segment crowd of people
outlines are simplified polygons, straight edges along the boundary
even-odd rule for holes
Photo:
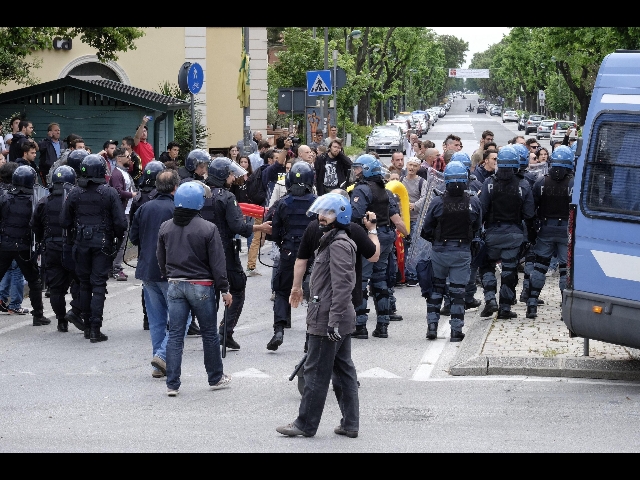
[[[39,143],[31,140],[32,122],[19,120],[0,157],[0,243],[1,310],[13,314],[32,314],[34,326],[47,325],[42,296],[46,284],[59,332],[66,333],[71,322],[93,344],[109,340],[102,330],[108,278],[127,282],[122,266],[127,240],[139,248],[135,277],[143,282],[142,301],[145,330],[150,330],[152,377],[166,380],[168,396],[179,395],[184,339],[194,327],[202,339],[208,383],[213,390],[228,387],[232,378],[224,373],[223,354],[241,348],[234,335],[242,316],[248,277],[259,276],[257,261],[265,241],[271,241],[273,264],[270,295],[273,302],[273,335],[265,347],[277,352],[291,326],[291,308],[307,307],[307,335],[303,373],[305,384],[298,419],[277,430],[287,436],[315,436],[329,387],[332,383],[344,418],[334,432],[354,438],[358,431],[358,384],[351,356],[351,339],[369,340],[369,316],[376,318],[372,337],[388,339],[390,322],[403,320],[395,298],[395,289],[415,287],[426,302],[427,340],[436,340],[440,318],[449,316],[451,342],[463,342],[465,311],[483,306],[481,317],[516,318],[511,308],[517,301],[518,268],[525,269],[520,301],[527,304],[527,318],[536,319],[547,272],[556,258],[561,291],[566,286],[567,232],[574,163],[574,139],[570,135],[550,152],[533,139],[515,138],[504,146],[495,145],[493,132],[483,132],[479,148],[470,156],[463,152],[460,136],[448,135],[439,152],[434,143],[407,134],[409,157],[395,152],[388,166],[376,155],[346,156],[336,130],[325,144],[298,145],[294,136],[280,136],[273,145],[256,135],[248,148],[241,142],[231,146],[227,157],[196,148],[179,164],[179,145],[172,142],[157,161],[147,140],[146,116],[133,136],[105,142],[100,153],[91,154],[78,134],[60,140],[60,125],[50,124],[47,139]],[[32,312],[19,306],[24,279],[28,282]],[[427,244],[431,253],[417,264],[406,259]],[[242,239],[247,239],[247,264],[241,264]],[[479,285],[483,288],[484,300],[475,297]],[[64,297],[72,296],[69,311]]]

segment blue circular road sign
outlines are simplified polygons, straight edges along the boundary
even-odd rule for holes
[[[204,78],[204,73],[201,65],[197,63],[193,63],[189,68],[187,80],[189,90],[193,95],[197,95],[201,90],[203,86]]]

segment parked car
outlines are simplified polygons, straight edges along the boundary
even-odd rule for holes
[[[539,115],[535,114],[529,116],[525,125],[525,135],[528,135],[537,131],[537,127],[539,126],[540,122],[547,118],[543,115]]]
[[[437,123],[440,117],[439,116],[438,112],[436,110],[429,108],[431,109],[427,109],[427,112],[431,115],[433,122],[433,124]]]
[[[425,134],[429,131],[430,127],[429,121],[426,113],[413,113],[413,117],[415,121],[420,123],[421,125],[421,132],[420,136]]]
[[[523,114],[521,115],[520,115],[518,123],[518,130],[521,131],[525,130],[525,126],[529,115],[527,114]]]
[[[406,120],[398,120],[394,119],[387,122],[387,125],[395,125],[399,127],[401,129],[403,137],[404,137],[409,129],[409,127]]]
[[[374,152],[380,154],[392,154],[396,152],[403,152],[404,148],[404,135],[400,125],[392,124],[387,124],[374,127],[371,133],[367,138],[367,153]]]
[[[519,118],[517,112],[512,110],[506,110],[502,115],[502,121],[503,123],[510,122],[518,122]]]
[[[478,105],[476,111],[478,114],[481,113],[486,114],[487,112],[487,108],[485,104],[483,103],[479,104]]]
[[[565,136],[567,130],[572,129],[577,129],[577,124],[573,121],[565,121],[557,120],[553,125],[551,129],[550,138],[550,142],[552,143],[563,140]]]
[[[551,131],[554,124],[557,120],[551,119],[549,120],[543,120],[538,127],[536,133],[536,139],[539,140],[543,138],[550,138]]]
[[[495,106],[491,108],[490,112],[489,112],[491,116],[501,116],[502,112],[502,111],[501,107],[497,106]]]

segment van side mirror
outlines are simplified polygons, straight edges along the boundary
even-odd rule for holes
[[[577,159],[582,153],[583,142],[583,138],[581,137],[577,139],[576,156]]]

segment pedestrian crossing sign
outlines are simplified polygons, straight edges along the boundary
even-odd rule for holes
[[[332,87],[331,70],[324,70],[320,71],[307,71],[307,86],[308,96],[312,97],[315,96],[330,96],[333,94]]]

